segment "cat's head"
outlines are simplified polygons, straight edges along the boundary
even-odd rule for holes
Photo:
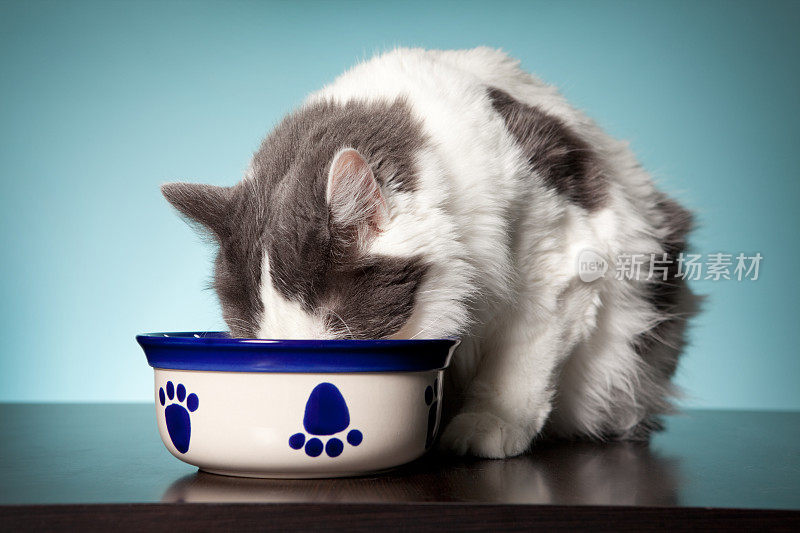
[[[466,320],[470,270],[459,258],[462,251],[443,207],[447,194],[425,175],[438,170],[427,163],[425,140],[402,101],[391,104],[320,104],[303,108],[283,121],[257,151],[244,179],[230,188],[180,182],[165,184],[161,192],[183,215],[213,235],[218,245],[214,282],[226,322],[234,336],[265,338],[381,338],[434,337],[459,333]]]

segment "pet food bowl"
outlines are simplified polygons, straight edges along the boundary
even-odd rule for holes
[[[438,429],[441,407],[443,373],[459,341],[455,339],[370,340],[274,340],[230,338],[226,333],[212,332],[147,333],[136,337],[155,373],[155,398],[158,428],[166,448],[179,459],[208,472],[235,476],[297,478],[351,476],[387,470],[418,458],[432,445]]]

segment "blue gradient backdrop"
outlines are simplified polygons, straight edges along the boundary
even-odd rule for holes
[[[1,401],[150,401],[152,376],[133,337],[141,331],[221,328],[222,324],[213,293],[207,289],[213,252],[160,198],[159,183],[184,178],[219,184],[234,184],[260,140],[283,114],[355,61],[399,44],[450,49],[486,45],[504,48],[563,92],[615,135],[627,139],[664,188],[698,211],[700,224],[693,241],[696,252],[761,252],[764,257],[758,282],[697,282],[695,288],[709,297],[705,313],[697,321],[677,380],[689,393],[684,405],[729,408],[800,409],[798,242],[800,86],[800,4],[793,2],[452,2],[385,3],[155,2],[55,2],[0,3],[0,240],[2,244],[0,386]]]

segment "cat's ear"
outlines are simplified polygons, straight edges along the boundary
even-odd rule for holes
[[[200,224],[221,239],[226,234],[229,220],[229,209],[232,196],[232,187],[224,187],[202,184],[175,182],[161,185],[161,191],[164,197],[183,215],[192,221]]]
[[[336,226],[346,228],[355,229],[361,237],[378,232],[388,217],[388,210],[386,202],[369,164],[356,149],[346,148],[339,151],[332,160],[327,182],[326,197],[330,210],[332,219]]]

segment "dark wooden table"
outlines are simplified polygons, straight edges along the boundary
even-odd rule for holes
[[[153,406],[140,404],[34,405],[0,404],[0,529],[12,531],[59,527],[126,530],[169,530],[252,527],[285,530],[292,528],[395,529],[525,529],[562,526],[605,530],[732,526],[743,529],[752,527],[800,531],[800,412],[691,411],[668,419],[667,430],[656,435],[650,444],[565,442],[536,445],[531,455],[505,460],[464,460],[432,455],[388,474],[360,478],[325,480],[266,480],[231,478],[202,473],[170,456],[158,437]]]

